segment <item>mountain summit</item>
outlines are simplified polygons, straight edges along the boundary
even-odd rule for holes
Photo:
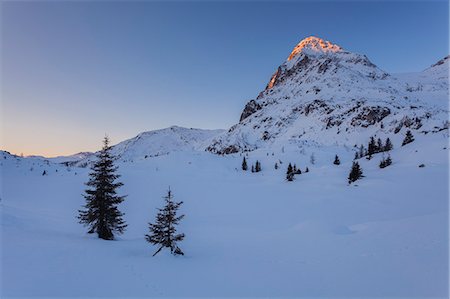
[[[242,112],[239,123],[231,127],[226,134],[218,135],[207,149],[212,152],[223,154],[254,150],[260,148],[283,148],[288,145],[298,148],[306,144],[352,146],[366,142],[369,136],[376,135],[380,137],[391,136],[409,130],[414,130],[426,134],[448,128],[448,59],[444,59],[423,72],[403,75],[391,75],[377,67],[364,55],[347,51],[336,45],[316,37],[308,37],[300,42],[294,49],[286,61],[280,65],[270,79],[266,87],[256,98],[249,101]]]
[[[300,52],[312,54],[313,53],[329,53],[329,52],[333,53],[338,52],[343,50],[341,47],[330,42],[317,37],[312,36],[302,40],[301,42],[297,44],[287,59],[290,60],[294,57]]]

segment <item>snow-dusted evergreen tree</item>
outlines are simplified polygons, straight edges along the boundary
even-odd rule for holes
[[[386,140],[384,147],[384,151],[389,151],[393,149],[393,145],[389,137]]]
[[[403,146],[412,142],[415,140],[410,130],[409,129],[406,133],[405,137],[402,143],[402,147]]]
[[[117,206],[124,200],[125,196],[118,196],[116,190],[124,184],[116,181],[120,176],[116,172],[118,168],[114,164],[115,157],[112,155],[108,137],[104,137],[102,150],[97,155],[97,161],[92,165],[89,181],[85,184],[89,187],[85,192],[86,205],[84,210],[80,210],[78,218],[80,223],[89,227],[89,233],[97,233],[99,238],[107,240],[114,240],[114,232],[122,234],[127,226],[122,218],[124,214],[120,212]]]
[[[276,162],[274,166],[274,167],[277,171],[278,167],[278,163]]]
[[[255,164],[255,172],[260,172],[261,170],[261,163],[257,160]]]
[[[335,154],[335,158],[333,164],[338,165],[340,165],[340,160],[337,154],[336,156]]]
[[[371,159],[373,154],[377,152],[377,146],[374,136],[370,137],[370,140],[368,144],[368,149],[367,153],[370,160]]]
[[[159,247],[153,255],[154,256],[158,253],[165,247],[170,248],[171,253],[174,255],[184,255],[183,251],[178,247],[177,243],[183,240],[185,236],[183,233],[179,234],[178,235],[176,227],[185,215],[177,216],[177,211],[183,202],[174,202],[172,193],[169,187],[168,194],[164,197],[165,201],[165,205],[157,214],[155,223],[149,223],[150,234],[145,234],[145,239],[150,243]]]
[[[242,170],[247,171],[248,170],[247,161],[246,163],[246,159],[244,156],[242,163]]]
[[[352,165],[352,166],[348,179],[349,184],[350,184],[363,177],[363,173],[361,168],[358,162],[354,161]]]
[[[382,161],[381,159],[379,166],[380,168],[384,168],[392,164],[392,160],[389,154],[387,158],[386,159],[383,155]]]
[[[374,152],[378,153],[384,151],[384,148],[381,138],[378,138],[377,141],[376,151]]]
[[[314,153],[312,153],[310,157],[310,162],[313,166],[314,165],[316,161]]]
[[[363,145],[361,143],[359,150],[359,158],[363,158],[365,155],[365,149]]]
[[[294,173],[293,168],[291,164],[292,163],[289,163],[286,174],[286,179],[289,181],[293,181],[294,177]]]

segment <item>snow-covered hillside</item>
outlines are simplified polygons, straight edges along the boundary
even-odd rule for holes
[[[209,130],[189,128],[186,128],[175,126],[163,129],[145,132],[141,133],[135,137],[121,142],[113,147],[113,153],[124,161],[128,160],[143,159],[156,156],[165,155],[177,151],[192,151],[203,150],[211,141],[215,137],[223,132],[223,130]]]
[[[308,144],[330,145],[337,144],[350,146],[364,142],[372,135],[383,137],[405,132],[406,128],[424,134],[440,131],[448,127],[448,70],[449,66],[448,57],[420,73],[400,75],[390,75],[376,66],[364,55],[349,52],[336,45],[315,37],[309,37],[298,44],[286,60],[273,75],[264,91],[259,94],[257,98],[248,102],[243,111],[239,123],[230,128],[227,133],[216,138],[207,149],[214,153],[231,153],[259,148],[279,148],[288,144],[298,147]]]
[[[157,130],[143,132],[132,138],[123,141],[117,144],[112,146],[113,150],[112,153],[122,161],[126,161],[131,162],[181,151],[203,151],[210,144],[214,137],[224,133],[224,130],[209,130],[203,129],[187,128],[176,126]],[[84,167],[90,164],[96,158],[94,153],[87,152],[83,152],[77,154],[52,158],[48,158],[36,156],[26,158],[32,158],[39,159],[55,163],[62,163],[72,166],[80,166]]]
[[[335,146],[307,149],[315,152],[316,160],[314,165],[310,163],[310,152],[289,151],[272,154],[261,149],[248,153],[248,165],[261,161],[262,171],[258,173],[240,171],[242,156],[238,154],[222,156],[202,151],[190,152],[183,151],[133,162],[117,161],[124,185],[119,194],[129,195],[120,207],[129,226],[126,232],[115,241],[99,240],[78,223],[76,217],[85,199],[81,196],[90,169],[74,167],[5,155],[1,157],[2,185],[0,206],[1,218],[2,254],[1,261],[2,297],[168,297],[283,297],[300,298],[323,297],[331,298],[342,297],[366,298],[371,297],[448,298],[448,134],[441,132],[436,134],[416,135],[416,141],[403,147],[397,141],[391,154],[394,164],[384,169],[377,168],[382,154],[376,154],[371,160],[359,159],[365,176],[353,186],[346,183],[353,157],[352,149]],[[155,220],[156,208],[163,204],[163,197],[169,185],[177,200],[185,201],[180,211],[186,215],[179,228],[187,236],[180,246],[187,255],[175,258],[164,251],[155,257],[151,256],[156,249],[145,241],[144,234],[148,233],[147,222]],[[311,171],[297,176],[293,183],[285,180],[287,162],[296,163],[303,171],[307,166]],[[336,153],[342,160],[341,166],[331,164]],[[275,162],[280,164],[279,170],[274,169]]]

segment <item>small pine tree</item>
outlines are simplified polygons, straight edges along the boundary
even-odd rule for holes
[[[355,161],[356,162],[353,162],[351,170],[349,174],[348,180],[349,184],[350,184],[363,177],[363,173],[361,168],[360,167],[359,163]]]
[[[371,138],[370,136],[370,140],[368,146],[368,156],[371,158],[374,153],[376,153],[377,146],[375,140],[376,139],[372,136]]]
[[[170,248],[171,254],[176,255],[184,255],[183,251],[178,247],[177,243],[183,240],[185,236],[183,233],[177,235],[177,231],[176,227],[185,215],[176,216],[179,208],[183,203],[182,201],[177,203],[173,201],[173,196],[170,187],[167,194],[164,198],[165,200],[165,205],[157,214],[155,223],[149,223],[150,234],[145,234],[145,239],[151,244],[159,246],[159,249],[152,255],[154,256],[158,253],[165,247]]]
[[[359,158],[359,153],[357,152],[355,152],[354,160],[360,159]]]
[[[47,174],[46,170],[45,169],[42,174],[42,176],[48,175]]]
[[[292,163],[289,163],[286,174],[286,179],[289,181],[293,181],[294,179],[294,175],[293,168],[291,164]]]
[[[385,163],[386,167],[391,165],[392,164],[392,160],[389,154],[385,161]]]
[[[361,143],[359,150],[359,158],[363,158],[365,155],[365,149],[363,145]]]
[[[261,170],[261,163],[257,160],[255,164],[255,172],[260,172]]]
[[[383,155],[382,161],[381,159],[379,166],[380,168],[384,168],[392,164],[392,160],[389,154],[387,158],[386,159]]]
[[[277,171],[278,167],[278,163],[276,162],[274,166],[274,167]]]
[[[382,152],[384,147],[381,139],[382,138],[378,138],[377,140],[376,153]]]
[[[340,165],[340,160],[337,154],[336,156],[335,154],[335,158],[333,164],[338,165]]]
[[[252,174],[253,173],[255,172],[255,168],[254,165],[252,165],[251,170]]]
[[[293,169],[294,174],[297,172],[297,168],[296,164],[294,164]]]
[[[308,173],[309,172],[309,168],[307,166],[305,172],[306,173]]]
[[[384,147],[384,151],[389,151],[393,149],[393,145],[389,137],[386,140]]]
[[[242,169],[243,171],[247,171],[248,170],[248,166],[246,160],[246,159],[244,156],[242,163]]]
[[[99,238],[107,240],[114,239],[113,231],[122,234],[127,226],[122,218],[124,214],[118,210],[117,205],[124,200],[125,196],[118,196],[116,190],[124,184],[116,181],[121,175],[116,174],[118,167],[114,166],[115,157],[111,153],[111,149],[108,137],[104,137],[103,147],[97,156],[97,160],[92,166],[89,180],[86,184],[90,189],[85,190],[86,205],[84,206],[85,210],[80,210],[78,218],[80,223],[89,227],[89,233],[97,233]]]
[[[315,157],[314,153],[312,153],[310,157],[310,162],[313,166],[314,165],[316,160]]]
[[[402,143],[402,147],[403,146],[412,142],[415,140],[410,130],[409,129],[406,133],[405,137]]]

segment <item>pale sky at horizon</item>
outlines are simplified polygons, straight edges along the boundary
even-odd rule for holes
[[[211,129],[226,128],[238,122],[240,114],[246,102],[255,97],[264,88],[273,72],[287,57],[295,45],[304,38],[313,35],[333,42],[352,52],[362,53],[383,70],[394,73],[420,71],[448,55],[449,36],[448,21],[449,7],[447,1],[409,2],[366,1],[360,2],[305,2],[107,2],[1,2],[1,149],[17,154],[50,156],[67,155],[82,151],[96,151],[99,147],[106,132],[114,143],[133,137],[141,132],[175,125]]]

